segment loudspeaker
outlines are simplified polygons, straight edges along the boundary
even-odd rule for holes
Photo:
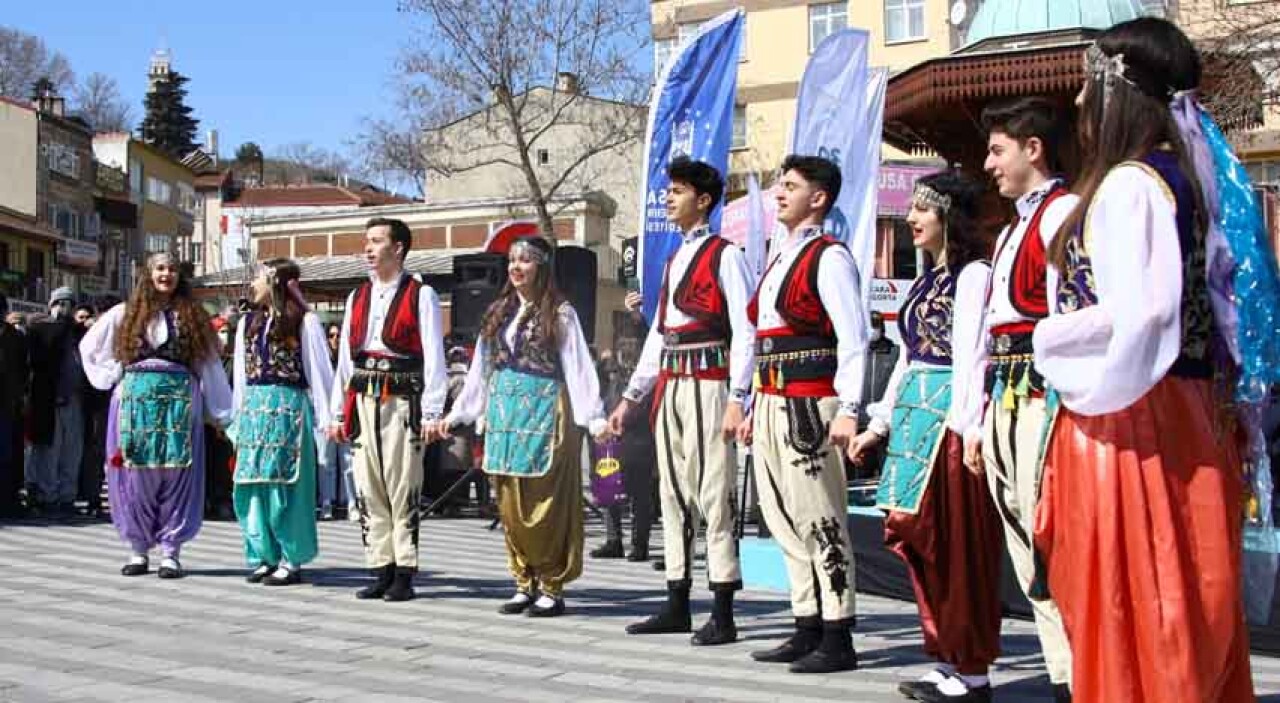
[[[505,280],[507,261],[504,255],[481,253],[455,256],[453,260],[454,274],[456,282],[452,292],[451,315],[451,334],[468,343],[473,343],[478,335],[484,314],[501,290]]]
[[[555,253],[555,277],[557,286],[567,299],[575,308],[588,344],[593,344],[595,339],[595,322],[598,269],[597,255],[594,251],[578,246],[558,246]]]

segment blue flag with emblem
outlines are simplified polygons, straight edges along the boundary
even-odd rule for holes
[[[665,170],[672,159],[682,155],[707,163],[726,176],[732,133],[738,63],[744,16],[741,10],[735,8],[705,23],[696,34],[678,48],[658,77],[650,107],[644,154],[646,173],[642,194],[642,230],[639,240],[641,286],[644,313],[651,321],[656,310],[665,264],[680,244],[680,230],[666,220],[665,196],[670,183]],[[711,212],[710,224],[713,231],[719,231],[720,207]]]

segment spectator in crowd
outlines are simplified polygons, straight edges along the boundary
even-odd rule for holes
[[[101,511],[105,461],[105,438],[107,413],[111,392],[95,389],[81,370],[79,379],[84,418],[84,429],[82,437],[82,456],[78,489],[78,500],[85,504],[83,514],[90,517],[97,516]],[[81,304],[74,309],[73,320],[81,336],[89,330],[97,319],[97,313],[92,306]],[[80,352],[77,344],[72,347],[72,353],[78,357]]]
[[[0,314],[5,321],[0,323],[0,517],[15,517],[21,514],[19,495],[22,486],[24,461],[22,436],[23,432],[22,421],[28,377],[28,361],[26,341],[22,332],[9,321],[21,317],[19,313],[8,313],[8,299],[0,293]]]
[[[205,499],[204,514],[207,519],[222,521],[235,520],[233,505],[232,459],[234,455],[234,447],[225,434],[218,432],[211,418],[206,418],[205,445],[206,468],[205,477]],[[220,315],[210,319],[217,342],[218,356],[228,379],[233,379],[234,332],[239,318]]]
[[[31,324],[28,334],[31,365],[31,379],[27,429],[30,446],[27,469],[29,503],[36,508],[63,516],[72,514],[78,489],[83,440],[84,420],[81,393],[83,372],[75,348],[86,330],[73,322],[74,293],[70,288],[62,287],[53,291],[49,301],[49,315],[46,321]]]
[[[870,316],[871,328],[863,382],[862,399],[859,412],[859,433],[865,432],[869,428],[870,419],[866,410],[868,406],[881,400],[889,383],[894,368],[900,353],[899,346],[885,336],[885,320],[880,312],[872,312]],[[851,478],[870,478],[878,475],[884,459],[885,444],[880,444],[868,451],[862,463],[846,467],[852,469]]]
[[[326,437],[319,446],[319,456],[317,477],[318,491],[317,499],[320,520],[327,521],[333,519],[335,506],[346,505],[346,516],[349,521],[359,521],[359,514],[355,504],[355,491],[353,483],[351,449],[350,445],[339,444]],[[330,363],[336,367],[341,331],[340,324],[332,323],[325,327]]]

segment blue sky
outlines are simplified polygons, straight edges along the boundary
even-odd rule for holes
[[[97,71],[115,78],[126,100],[133,106],[135,121],[141,118],[147,68],[154,49],[164,44],[173,53],[175,68],[190,78],[188,100],[200,122],[201,141],[206,130],[218,129],[221,153],[227,157],[244,141],[257,141],[269,155],[280,145],[303,141],[342,152],[366,115],[390,115],[390,82],[395,58],[410,37],[410,21],[396,12],[396,0],[221,0],[209,3],[161,2],[142,0],[27,0],[4,0],[0,23],[41,37],[50,48],[66,54],[78,77]]]

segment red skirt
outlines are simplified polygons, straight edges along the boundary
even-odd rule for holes
[[[1242,471],[1234,434],[1216,400],[1210,382],[1167,377],[1140,400],[1121,412],[1086,418],[1063,409],[1050,440],[1035,533],[1036,545],[1047,559],[1050,590],[1061,611],[1073,654],[1073,699],[1079,703],[1123,701],[1161,703],[1253,702],[1247,631],[1240,592]]]
[[[1001,602],[1000,578],[1003,552],[1003,529],[984,477],[972,474],[963,464],[963,442],[959,436],[948,430],[938,451],[933,470],[916,515],[890,510],[885,519],[886,545],[907,563],[920,614],[926,653],[957,668],[961,674],[984,675],[1000,653]]]

